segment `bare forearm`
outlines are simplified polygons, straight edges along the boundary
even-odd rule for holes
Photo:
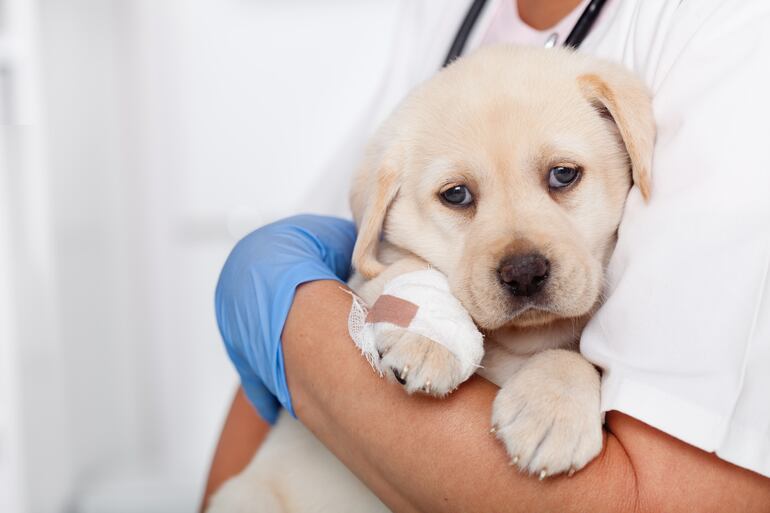
[[[204,511],[212,494],[227,480],[242,471],[249,462],[269,431],[269,425],[257,415],[240,386],[234,397],[226,420],[212,461],[200,511]]]
[[[398,511],[565,511],[566,504],[578,511],[601,511],[592,505],[593,500],[605,506],[605,511],[620,512],[633,505],[634,485],[632,472],[610,472],[609,464],[613,458],[624,458],[622,451],[609,450],[595,463],[571,479],[557,478],[543,482],[521,475],[509,465],[505,451],[489,433],[491,404],[498,388],[481,378],[471,379],[445,400],[437,400],[422,396],[408,396],[397,386],[378,378],[347,337],[346,319],[351,299],[334,284],[329,290],[315,284],[299,292],[284,333],[284,348],[290,389],[293,395],[295,409],[301,420],[374,490],[389,506]],[[596,490],[601,496],[588,497],[577,490]],[[629,468],[621,462],[612,461],[612,469]],[[313,308],[301,307],[305,301]],[[616,447],[613,440],[607,448]]]
[[[732,466],[623,415],[610,413],[603,452],[596,460],[572,478],[559,477],[540,482],[509,467],[504,449],[488,434],[491,404],[498,388],[483,379],[473,378],[445,400],[436,400],[421,396],[407,396],[399,387],[377,377],[347,336],[346,321],[351,298],[334,282],[316,282],[300,287],[284,331],[284,350],[289,385],[298,417],[395,511],[617,511],[764,511],[770,503],[770,486],[768,480]]]

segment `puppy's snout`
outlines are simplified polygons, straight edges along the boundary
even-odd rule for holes
[[[512,295],[522,297],[531,297],[543,288],[549,276],[550,266],[549,260],[539,253],[529,253],[509,256],[502,260],[497,272],[500,280],[504,287],[508,289]]]

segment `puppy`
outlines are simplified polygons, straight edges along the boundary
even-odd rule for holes
[[[598,371],[576,352],[582,328],[601,302],[605,269],[613,249],[626,197],[634,183],[645,200],[650,194],[649,171],[655,132],[649,96],[641,82],[621,67],[564,49],[541,49],[500,46],[483,49],[452,64],[410,93],[375,135],[352,186],[351,205],[359,231],[353,258],[356,273],[349,285],[371,306],[390,280],[405,273],[430,267],[447,276],[451,290],[485,336],[481,375],[500,386],[491,417],[492,430],[505,447],[514,465],[540,478],[583,468],[602,448]],[[212,501],[209,511],[384,511],[388,510],[295,420],[283,415],[248,469],[222,487]],[[387,376],[411,392],[447,395],[464,380],[456,357],[442,345],[405,327],[375,341]]]

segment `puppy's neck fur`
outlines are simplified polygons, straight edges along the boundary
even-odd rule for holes
[[[531,328],[511,327],[506,327],[489,332],[485,334],[485,355],[478,373],[486,379],[502,387],[506,379],[511,376],[534,354],[547,349],[568,348],[576,348],[579,342],[580,334],[589,317],[585,316],[577,319],[558,319],[548,324]]]
[[[583,317],[575,319],[557,319],[547,324],[533,327],[524,327],[513,326],[505,327],[486,333],[486,343],[494,343],[503,347],[512,354],[528,356],[545,349],[558,348],[567,348],[576,346],[579,340],[580,334],[589,317]]]

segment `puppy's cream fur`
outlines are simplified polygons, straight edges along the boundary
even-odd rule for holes
[[[617,229],[629,189],[634,182],[645,199],[649,196],[649,172],[654,136],[654,124],[647,91],[632,74],[615,65],[561,49],[540,50],[502,46],[484,49],[459,60],[411,93],[374,136],[353,186],[351,204],[360,231],[353,258],[357,274],[349,284],[371,305],[386,282],[399,274],[431,265],[447,275],[453,292],[486,336],[482,375],[502,387],[494,403],[491,424],[517,467],[540,477],[582,468],[600,451],[602,442],[599,403],[599,374],[575,351],[583,325],[601,302],[605,267],[615,244]],[[210,511],[327,511],[317,505],[329,504],[329,511],[377,511],[385,508],[305,430],[284,415],[247,471],[230,481],[213,499]],[[435,342],[404,330],[378,342],[384,365],[405,376],[406,391],[445,395],[461,384],[453,356]],[[530,301],[512,297],[501,284],[496,270],[507,255],[535,251],[547,257],[552,266],[544,289]],[[548,169],[560,165],[578,167],[582,173],[577,183],[560,191],[548,187]],[[441,201],[440,192],[453,185],[466,185],[475,197],[472,208],[458,209]]]

